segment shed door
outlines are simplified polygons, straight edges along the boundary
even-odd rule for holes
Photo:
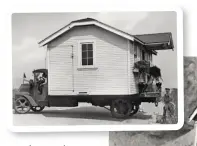
[[[73,47],[68,45],[66,46],[60,46],[56,47],[50,51],[50,80],[50,93],[54,95],[68,95],[73,93],[74,89],[74,83],[73,85],[74,77],[74,72],[73,67],[74,67],[72,54],[73,50]]]

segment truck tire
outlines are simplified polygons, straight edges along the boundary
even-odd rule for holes
[[[42,106],[32,106],[31,109],[32,111],[36,112],[40,112],[46,107]]]
[[[130,116],[131,108],[132,110],[130,102],[128,100],[122,99],[115,99],[117,100],[113,100],[111,106],[110,105],[110,109],[112,116],[112,117],[120,119],[124,119],[129,117]]]
[[[15,100],[14,105],[15,112],[19,114],[24,114],[30,111],[31,105],[28,99],[23,96],[21,96]]]

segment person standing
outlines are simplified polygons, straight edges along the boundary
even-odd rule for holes
[[[175,114],[175,105],[172,101],[172,99],[170,93],[170,89],[168,88],[165,89],[166,92],[163,98],[164,103],[163,112],[163,123],[166,124],[174,124],[176,123]]]

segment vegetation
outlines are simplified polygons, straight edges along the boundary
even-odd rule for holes
[[[151,75],[154,79],[159,80],[160,77],[161,79],[161,72],[160,68],[156,67],[158,66],[152,66],[154,67],[150,67],[149,71],[150,77]]]
[[[140,60],[142,61],[139,61],[134,64],[134,68],[137,68],[139,71],[139,73],[148,73],[149,71],[150,66],[150,62],[144,60]]]
[[[142,61],[139,61],[134,64],[134,68],[139,70],[139,74],[138,78],[139,78],[140,81],[139,81],[138,85],[139,89],[139,93],[141,93],[145,91],[147,89],[148,85],[148,84],[152,84],[154,80],[157,82],[158,82],[159,82],[159,80],[161,77],[161,72],[160,68],[159,68],[156,66],[152,66],[151,68],[150,63],[151,62],[144,60],[140,60]],[[140,79],[146,77],[144,76],[149,75],[148,81],[146,82],[141,80]],[[161,84],[160,82],[158,85],[158,83],[157,84],[157,85],[160,90]]]
[[[134,68],[138,69],[139,70],[139,74],[143,74],[146,73],[148,74],[155,79],[158,80],[158,78],[161,78],[161,72],[160,68],[159,68],[156,66],[152,66],[151,68],[150,63],[151,62],[144,60],[140,60],[142,61],[139,61],[134,64]]]

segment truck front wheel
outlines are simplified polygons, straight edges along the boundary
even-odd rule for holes
[[[22,96],[20,97],[15,100],[14,107],[15,111],[20,114],[24,114],[28,112],[29,112],[29,111],[31,107],[31,105],[29,101],[27,101],[29,100]]]

